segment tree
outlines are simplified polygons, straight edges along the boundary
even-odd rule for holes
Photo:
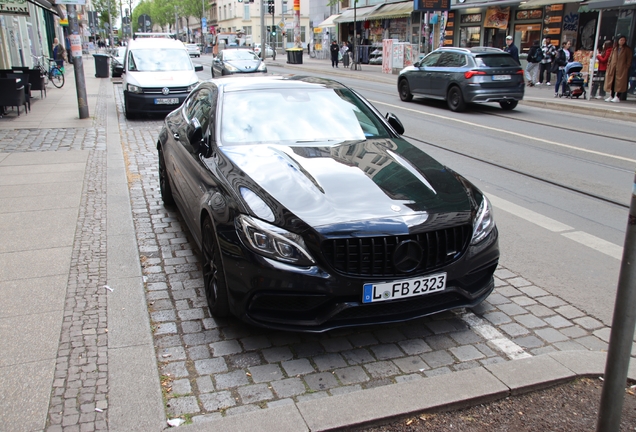
[[[145,14],[151,17],[151,20],[154,25],[155,20],[152,14],[152,0],[142,0],[134,9],[132,13],[131,24],[135,27],[132,27],[140,31],[142,30],[137,29],[138,24],[138,20],[140,16]]]
[[[108,0],[93,0],[92,4],[93,4],[94,9],[100,17],[100,27],[105,27],[103,23],[109,23],[109,19]],[[114,24],[119,15],[117,6],[118,6],[117,0],[110,0],[110,14],[112,17],[113,24]]]
[[[174,3],[168,0],[152,0],[151,8],[151,12],[149,15],[153,18],[153,22],[163,28],[164,26],[172,24],[174,21],[175,8]]]

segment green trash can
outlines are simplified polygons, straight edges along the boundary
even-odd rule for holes
[[[290,64],[303,64],[303,49],[301,48],[289,48],[291,49],[286,49],[287,57],[287,63]]]
[[[95,71],[96,69],[95,77],[102,78],[109,78],[109,60],[110,56],[106,54],[97,53],[93,54],[95,60]]]

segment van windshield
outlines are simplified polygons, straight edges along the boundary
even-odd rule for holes
[[[151,72],[160,71],[177,71],[192,70],[193,68],[188,52],[184,49],[134,49],[129,51],[129,62],[128,69],[131,71]]]

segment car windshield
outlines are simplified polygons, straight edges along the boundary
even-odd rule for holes
[[[509,54],[491,54],[489,55],[484,55],[476,56],[475,59],[478,67],[507,67],[520,66]]]
[[[223,60],[227,61],[240,60],[257,60],[258,58],[252,51],[242,50],[232,50],[228,51],[223,51]]]
[[[129,59],[129,70],[134,71],[148,72],[163,71],[171,71],[192,70],[192,64],[189,55],[185,49],[135,49],[131,51]]]
[[[344,141],[378,138],[389,138],[391,135],[377,115],[349,90],[345,89],[269,89],[247,92],[243,91],[229,92],[224,95],[220,129],[222,145],[229,145],[262,143],[301,144],[314,145],[318,142],[333,144]]]

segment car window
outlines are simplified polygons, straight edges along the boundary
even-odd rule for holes
[[[424,58],[421,63],[421,66],[435,66],[438,61],[441,54],[440,52],[433,52]]]
[[[334,144],[344,141],[391,137],[390,133],[382,122],[372,110],[348,89],[289,89],[266,89],[248,92],[229,92],[224,95],[220,124],[221,144],[226,145],[266,143],[301,144],[315,145],[316,142]],[[267,121],[263,121],[263,113],[267,113]]]
[[[192,64],[189,55],[185,49],[151,49],[133,49],[129,51],[129,70],[134,71],[150,72],[161,71],[171,71],[192,70]]]
[[[190,123],[193,118],[196,118],[201,126],[203,131],[206,131],[210,121],[212,109],[212,93],[210,89],[206,88],[202,88],[190,95],[185,105],[186,117]]]
[[[224,61],[241,60],[256,60],[259,58],[252,51],[242,50],[231,50],[222,52]]]
[[[517,62],[508,54],[491,54],[489,55],[480,55],[475,57],[475,60],[478,67],[506,67],[519,66]]]
[[[461,67],[466,64],[466,60],[464,55],[459,53],[449,52],[444,52],[441,56],[436,66],[441,67]]]

